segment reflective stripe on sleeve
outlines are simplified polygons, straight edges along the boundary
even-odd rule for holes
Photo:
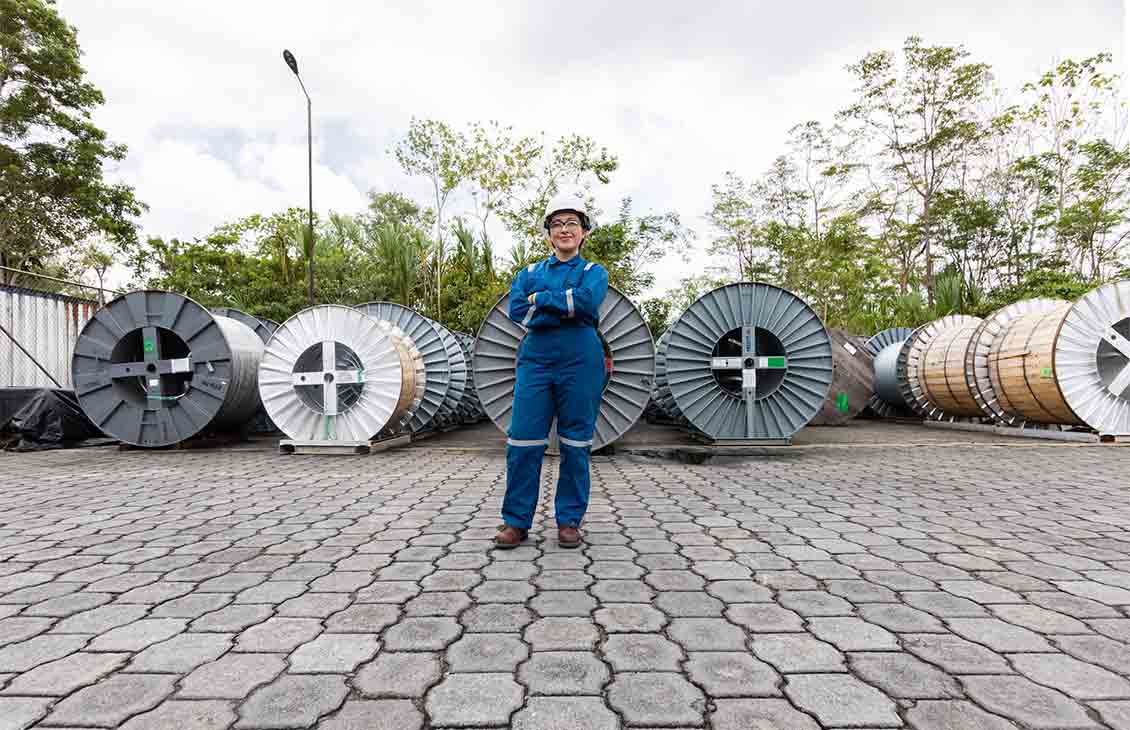
[[[574,317],[575,313],[574,307],[573,290],[574,289],[570,288],[565,291],[568,313],[567,317]]]
[[[534,314],[536,309],[536,305],[531,305],[527,313],[522,322],[522,326],[527,326]]]
[[[519,447],[548,446],[548,439],[524,440],[507,438],[507,444],[510,446]]]
[[[592,443],[592,440],[583,441],[570,439],[559,435],[560,444],[571,446],[571,447],[582,448],[591,447]]]
[[[585,266],[584,271],[588,271],[589,270],[593,267],[595,262],[590,262]]]
[[[532,273],[535,269],[537,264],[536,265],[536,262],[528,265],[527,271]]]

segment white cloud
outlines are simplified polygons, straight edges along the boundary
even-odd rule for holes
[[[961,0],[938,6],[875,0],[862,3],[725,2],[708,4],[576,1],[568,3],[416,3],[400,0],[377,3],[244,0],[232,3],[171,3],[148,0],[60,0],[60,12],[77,27],[90,77],[108,96],[96,120],[132,151],[118,172],[151,207],[143,221],[146,234],[198,236],[229,219],[306,203],[305,101],[280,56],[283,46],[294,50],[315,105],[315,207],[319,210],[357,211],[368,188],[400,190],[427,202],[428,185],[405,177],[387,152],[415,115],[457,122],[496,119],[522,132],[587,133],[619,155],[622,167],[597,200],[610,215],[621,196],[632,195],[638,213],[674,210],[701,230],[711,185],[728,168],[756,175],[781,151],[786,130],[805,119],[829,120],[850,98],[852,81],[843,66],[878,48],[898,48],[906,35],[921,34],[930,43],[965,44],[977,59],[989,62],[1007,88],[1032,78],[1055,59],[1111,49],[1121,61],[1124,42],[1121,5],[1115,0],[1046,2]],[[659,267],[660,289],[675,284],[686,268],[675,260]]]

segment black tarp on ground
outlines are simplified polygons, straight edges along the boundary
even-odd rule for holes
[[[23,405],[8,418],[0,422],[0,442],[4,447],[20,451],[26,451],[100,445],[114,443],[113,439],[106,438],[83,413],[72,390],[60,389],[9,389],[4,390],[34,391],[29,395],[25,394]]]

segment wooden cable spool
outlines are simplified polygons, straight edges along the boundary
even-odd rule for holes
[[[390,430],[399,431],[404,429],[422,398],[426,387],[426,373],[422,356],[412,340],[402,330],[386,320],[377,320],[379,328],[388,334],[400,359],[402,375],[400,393],[389,424]]]
[[[959,324],[941,331],[925,348],[921,375],[926,397],[939,409],[949,416],[958,417],[980,417],[985,415],[974,394],[969,387],[965,375],[966,353],[972,342],[974,334],[981,323],[980,318],[968,317]]]
[[[819,412],[809,425],[843,425],[858,415],[868,403],[873,394],[874,369],[873,356],[867,347],[865,339],[853,336],[841,330],[829,329],[828,333],[832,341],[833,369],[833,378],[829,393]]]
[[[1030,422],[1057,424],[1086,425],[1069,406],[1061,389],[1056,369],[1056,346],[1063,325],[1074,305],[1068,301],[1044,311],[1030,312],[1009,322],[991,347],[988,360],[990,380],[998,398],[1001,409],[1005,412]]]
[[[964,315],[948,315],[916,328],[904,341],[899,351],[896,372],[897,385],[907,405],[924,419],[952,421],[963,416],[959,413],[952,413],[941,407],[927,386],[926,377],[928,369],[932,371],[931,385],[935,394],[947,394],[946,405],[963,407],[951,391],[947,381],[952,381],[956,389],[958,380],[965,381],[962,370],[954,371],[951,365],[948,374],[945,367],[947,352],[951,346],[963,354],[964,350],[956,339],[946,338],[934,351],[931,368],[927,363],[927,353],[938,339],[948,332],[976,327],[981,323],[980,318]],[[972,336],[972,330],[966,340],[966,347]],[[976,415],[982,415],[979,408]]]

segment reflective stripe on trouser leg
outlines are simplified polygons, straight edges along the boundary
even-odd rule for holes
[[[532,525],[539,497],[540,475],[550,425],[553,414],[553,374],[548,368],[538,366],[519,356],[511,424],[507,441],[507,485],[501,512],[505,524],[528,530]]]

